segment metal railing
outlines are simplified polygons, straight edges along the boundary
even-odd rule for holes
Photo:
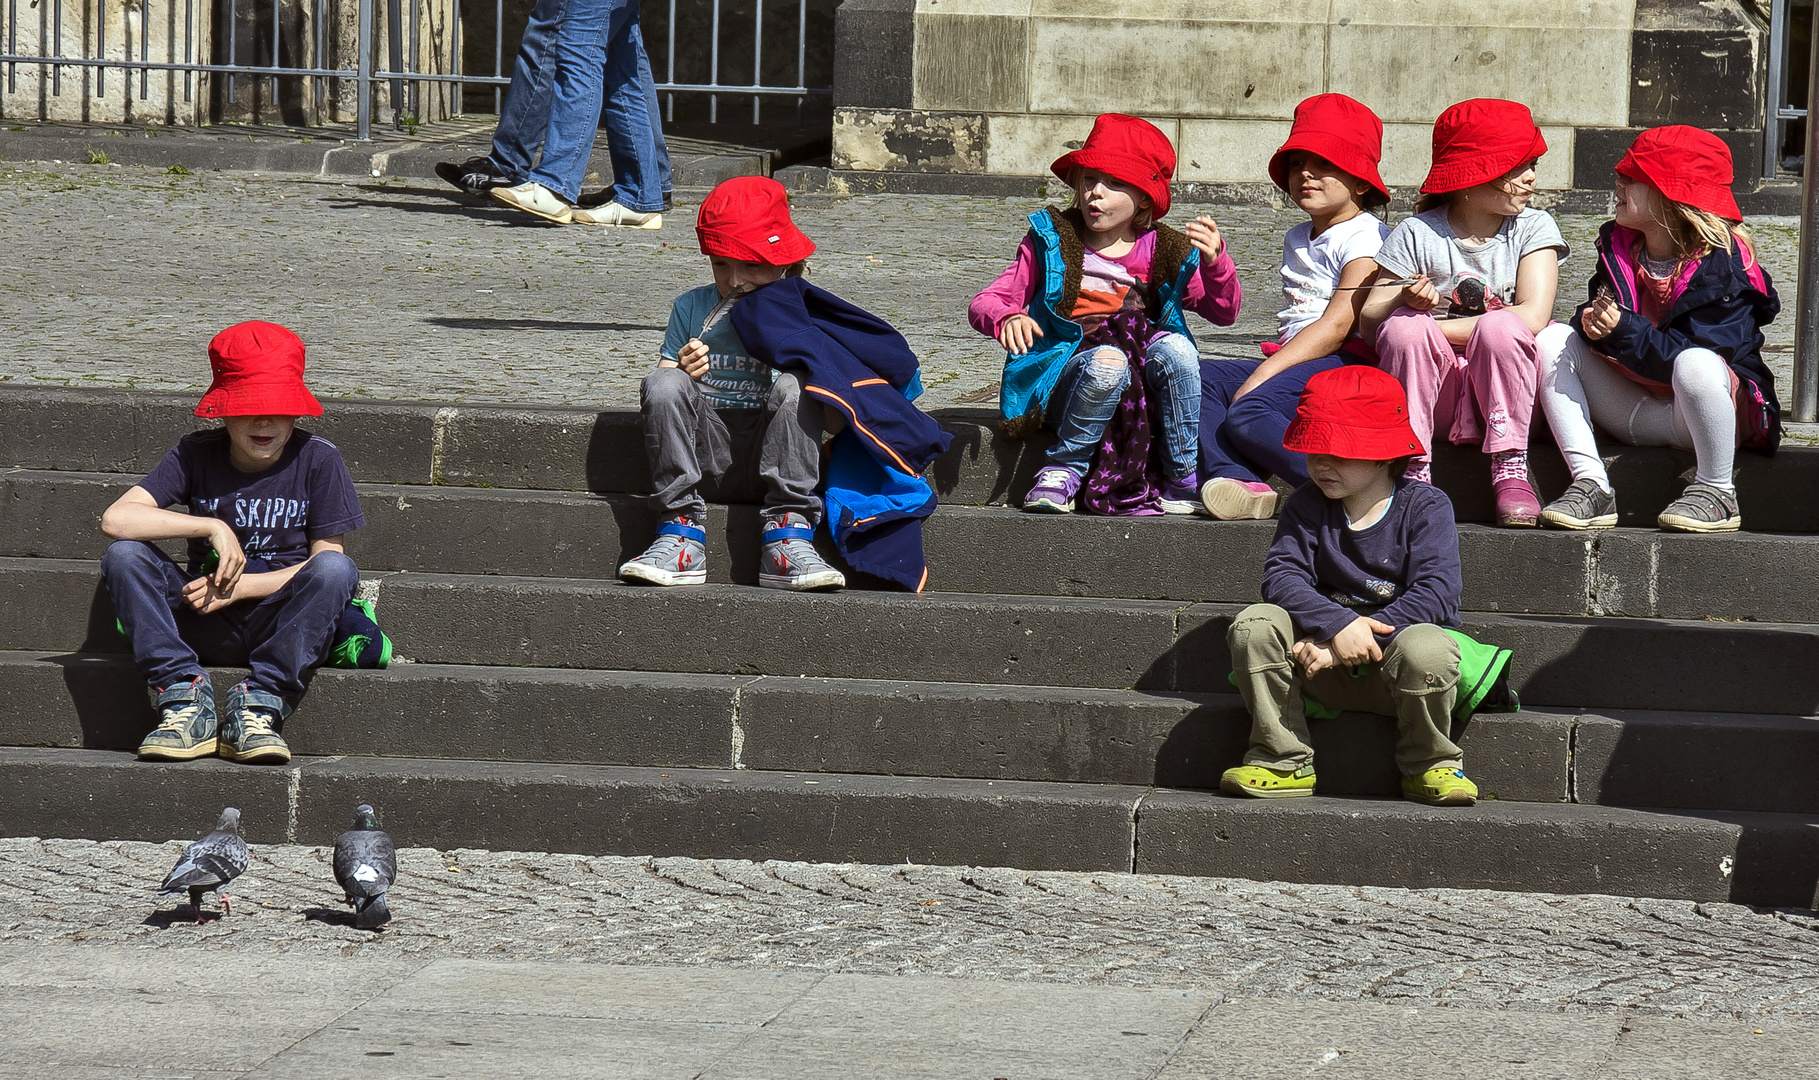
[[[181,75],[181,101],[194,104],[202,76],[221,79],[231,103],[245,80],[270,80],[270,101],[280,98],[279,80],[309,79],[311,99],[318,113],[351,83],[358,140],[370,140],[375,111],[374,83],[385,83],[393,126],[404,127],[410,117],[423,118],[422,93],[427,86],[448,88],[448,114],[459,114],[467,87],[492,86],[495,112],[500,109],[515,47],[507,49],[505,0],[492,0],[491,71],[464,69],[463,0],[387,0],[384,25],[385,63],[377,64],[378,22],[374,0],[358,0],[352,41],[338,41],[334,22],[346,14],[338,0],[309,0],[308,18],[303,17],[303,0],[257,0],[163,0],[164,14],[154,18],[151,0],[4,0],[6,20],[0,64],[7,94],[17,95],[19,69],[35,67],[47,79],[52,100],[65,94],[66,70],[81,74],[85,94],[92,74],[94,95],[107,98],[111,72],[122,77],[121,92],[131,99],[135,73],[141,102],[153,97],[150,76],[161,71]],[[663,47],[652,56],[657,91],[667,98],[666,117],[673,120],[676,95],[708,95],[710,121],[718,121],[720,97],[751,98],[753,123],[760,122],[762,100],[794,97],[797,101],[831,94],[831,86],[808,83],[811,0],[773,0],[772,19],[794,6],[795,63],[791,72],[764,80],[765,0],[744,0],[753,7],[750,22],[726,27],[729,34],[747,33],[752,58],[748,83],[722,65],[723,14],[736,0],[668,0]],[[709,43],[677,37],[682,16],[705,17],[711,26]],[[678,79],[678,56],[692,62],[707,45],[707,78]],[[22,16],[35,23],[37,52],[21,50]],[[110,56],[109,22],[129,29],[128,39]],[[431,43],[423,32],[442,13],[445,32]],[[324,58],[350,53],[351,66],[324,66]],[[154,58],[151,43],[160,32],[165,36],[157,50],[165,59]],[[225,34],[207,34],[225,15]],[[253,42],[242,42],[242,29],[251,26]],[[440,70],[425,70],[426,57]],[[0,96],[0,116],[8,112]]]

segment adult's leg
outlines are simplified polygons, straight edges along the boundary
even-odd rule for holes
[[[1198,464],[1200,415],[1203,404],[1199,353],[1191,338],[1183,334],[1171,333],[1157,338],[1146,347],[1142,368],[1146,385],[1156,397],[1163,426],[1167,479],[1182,480],[1196,474]]]
[[[821,439],[824,423],[823,408],[817,400],[803,398],[799,376],[787,371],[778,373],[766,402],[767,419],[760,451],[759,472],[765,486],[764,511],[794,511],[802,514],[817,525],[823,516],[823,502],[815,490],[820,483]]]
[[[1256,368],[1260,361],[1216,359],[1200,361],[1201,398],[1198,437],[1200,452],[1199,465],[1202,479],[1223,478],[1247,482],[1261,482],[1260,472],[1237,445],[1232,443],[1223,428],[1232,404],[1232,396]]]
[[[527,178],[572,203],[577,199],[593,147],[602,110],[605,64],[612,21],[626,0],[569,0],[568,11],[558,26],[552,51],[555,64],[542,157]]]
[[[1116,348],[1102,347],[1078,351],[1067,363],[1057,383],[1055,394],[1062,397],[1057,441],[1048,454],[1049,464],[1064,466],[1082,475],[1086,473],[1129,379],[1129,364],[1123,353]]]
[[[247,702],[276,710],[282,720],[303,694],[315,670],[327,657],[339,618],[358,587],[360,574],[353,560],[341,552],[327,551],[316,554],[277,592],[263,599],[246,614],[243,631],[248,643],[248,661],[251,672],[244,684]]]
[[[660,518],[684,513],[698,521],[705,516],[706,504],[698,489],[704,476],[723,476],[732,462],[727,430],[694,379],[678,368],[657,368],[641,382],[641,409],[645,445],[655,491],[648,503]]]
[[[207,674],[195,648],[183,638],[176,612],[186,607],[181,590],[191,577],[167,555],[151,543],[123,540],[112,543],[101,559],[102,578],[123,628],[130,639],[136,664],[148,684],[159,691],[192,681]]]
[[[1443,399],[1455,394],[1460,360],[1433,317],[1427,313],[1404,307],[1385,319],[1378,332],[1375,346],[1379,357],[1379,366],[1402,383],[1408,398],[1410,424],[1419,441],[1428,452],[1414,457],[1407,474],[1425,479],[1429,472],[1438,415],[1450,412],[1449,403]]]
[[[606,130],[614,177],[614,201],[629,209],[645,213],[661,211],[668,178],[667,157],[656,111],[654,90],[649,85],[650,73],[640,28],[640,0],[626,0],[612,14],[610,35],[605,54],[603,106],[599,120]]]
[[[514,66],[511,82],[504,97],[498,126],[495,130],[490,157],[502,175],[518,183],[529,177],[535,157],[543,145],[549,116],[552,85],[556,68],[554,49],[557,31],[571,0],[538,0],[528,19]]]
[[[1261,474],[1281,477],[1298,487],[1309,482],[1304,454],[1287,450],[1282,445],[1289,424],[1294,417],[1301,393],[1310,379],[1321,372],[1344,366],[1344,360],[1334,356],[1307,361],[1279,373],[1234,403],[1229,409],[1220,437],[1237,451],[1242,460],[1255,463]]]

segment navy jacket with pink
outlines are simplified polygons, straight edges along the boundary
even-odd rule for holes
[[[1682,269],[1670,292],[1664,325],[1658,326],[1637,311],[1635,250],[1642,234],[1608,221],[1597,239],[1598,267],[1588,285],[1588,302],[1607,286],[1622,309],[1616,330],[1600,341],[1585,340],[1592,348],[1642,382],[1664,388],[1671,385],[1674,357],[1688,348],[1706,348],[1724,357],[1741,381],[1738,390],[1741,445],[1768,453],[1777,448],[1781,435],[1780,408],[1773,377],[1760,356],[1764,338],[1760,328],[1773,320],[1780,308],[1769,274],[1741,242],[1736,253],[1718,248]],[[1579,316],[1576,312],[1571,323],[1582,334]]]

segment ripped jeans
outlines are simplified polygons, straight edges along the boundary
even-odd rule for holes
[[[1065,466],[1085,476],[1127,385],[1131,368],[1125,355],[1114,347],[1085,347],[1066,362],[1051,398],[1050,416],[1058,415],[1058,440],[1048,452],[1048,464]],[[1167,333],[1148,344],[1142,366],[1149,393],[1154,396],[1161,421],[1165,470],[1169,479],[1178,480],[1194,474],[1197,467],[1201,400],[1199,353],[1191,338],[1179,333]]]

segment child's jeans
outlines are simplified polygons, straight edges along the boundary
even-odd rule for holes
[[[1408,395],[1410,424],[1418,438],[1431,458],[1436,430],[1444,431],[1455,444],[1481,442],[1484,453],[1526,449],[1537,395],[1537,339],[1517,313],[1503,308],[1480,316],[1463,351],[1455,350],[1432,315],[1403,307],[1382,322],[1375,344],[1380,367],[1401,381]]]
[[[789,372],[778,372],[764,408],[716,410],[697,381],[678,368],[657,368],[641,384],[641,407],[645,444],[655,489],[648,505],[662,518],[684,513],[699,519],[705,515],[706,501],[699,488],[706,479],[717,502],[761,502],[767,511],[797,511],[818,525],[824,508],[815,490],[819,483],[824,412],[817,402],[802,403],[800,379]]]
[[[204,665],[250,666],[248,701],[272,707],[285,716],[303,694],[316,668],[327,658],[340,616],[359,585],[359,571],[350,557],[330,550],[317,554],[277,592],[256,602],[242,601],[205,615],[195,612],[182,597],[182,589],[194,577],[153,544],[125,540],[112,543],[100,561],[104,583],[131,643],[137,666],[152,688],[165,689],[205,674]]]
[[[1345,365],[1337,355],[1306,361],[1277,374],[1234,403],[1230,399],[1261,362],[1242,360],[1213,360],[1200,363],[1202,397],[1199,426],[1201,481],[1220,476],[1246,482],[1262,482],[1274,474],[1298,487],[1309,482],[1304,454],[1286,450],[1282,443],[1304,387],[1315,374]]]
[[[1129,380],[1129,361],[1117,348],[1088,346],[1075,353],[1065,364],[1051,397],[1051,413],[1058,411],[1058,442],[1048,451],[1049,464],[1065,466],[1085,476]],[[1182,479],[1194,473],[1197,467],[1201,400],[1199,353],[1192,340],[1184,334],[1169,333],[1148,344],[1142,366],[1148,390],[1156,399],[1165,441],[1165,469],[1169,479]]]
[[[1239,613],[1226,636],[1239,689],[1252,719],[1251,742],[1243,763],[1291,772],[1314,762],[1304,707],[1304,695],[1331,709],[1369,712],[1397,719],[1396,763],[1404,776],[1417,776],[1431,768],[1462,768],[1461,751],[1449,738],[1459,674],[1460,654],[1456,641],[1437,625],[1419,624],[1403,628],[1384,649],[1383,662],[1355,669],[1331,668],[1306,678],[1293,658],[1292,649],[1297,639],[1290,615],[1282,607],[1258,603]]]

